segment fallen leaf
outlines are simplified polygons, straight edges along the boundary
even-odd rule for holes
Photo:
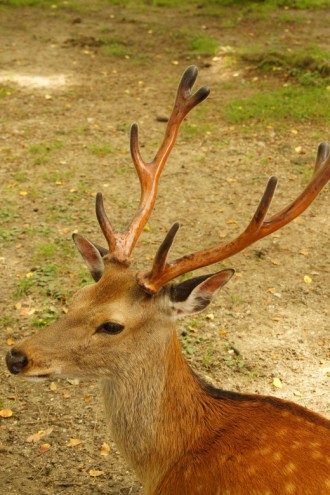
[[[9,347],[10,346],[14,345],[14,340],[12,338],[8,338],[6,341],[6,343]]]
[[[92,477],[97,477],[101,476],[105,474],[105,472],[101,470],[95,470],[91,469],[89,472],[89,475]]]
[[[8,418],[12,416],[13,415],[13,411],[11,409],[7,408],[0,410],[0,417],[4,418]]]
[[[100,454],[104,456],[108,456],[110,452],[110,447],[107,443],[103,443],[101,447]]]
[[[57,390],[57,386],[55,382],[51,382],[50,386],[49,387],[50,390],[53,391],[53,392]]]
[[[277,388],[282,388],[282,383],[280,379],[276,377],[273,380],[272,384]]]
[[[311,284],[312,282],[312,278],[307,275],[306,274],[303,278],[304,282],[307,284]]]
[[[78,445],[82,443],[83,442],[79,439],[75,438],[70,438],[68,442],[65,444],[69,447],[73,447]]]
[[[42,430],[38,431],[38,433],[33,434],[28,437],[27,437],[26,441],[30,443],[36,443],[42,439],[44,437],[50,434],[53,430],[54,429],[50,428],[46,430]]]
[[[47,452],[50,448],[52,446],[48,443],[43,443],[45,444],[41,444],[39,448],[39,452],[42,453]]]

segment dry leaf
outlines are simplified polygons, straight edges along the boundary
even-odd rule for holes
[[[10,346],[14,345],[14,340],[12,338],[8,338],[6,341],[6,343],[9,347]]]
[[[101,447],[101,449],[100,454],[104,456],[108,456],[110,452],[110,447],[107,443],[103,443]]]
[[[52,391],[56,391],[57,390],[57,386],[55,382],[51,382],[50,387],[49,385],[49,389]]]
[[[7,408],[0,410],[0,417],[4,418],[8,418],[12,416],[13,415],[13,411],[11,409]]]
[[[41,453],[47,452],[50,448],[51,446],[49,443],[45,443],[41,445],[40,444],[39,451]]]
[[[306,274],[303,278],[304,282],[307,284],[311,284],[312,282],[312,278],[307,275]]]
[[[69,447],[73,447],[78,445],[82,443],[80,439],[74,438],[70,438],[66,445]]]
[[[89,472],[89,475],[92,477],[97,477],[101,476],[105,474],[105,472],[100,470],[95,470],[91,469]]]
[[[46,430],[42,430],[38,431],[38,433],[30,435],[26,440],[27,442],[32,443],[30,442],[35,443],[39,441],[45,436],[49,435],[53,430],[54,429],[50,428]]]
[[[277,388],[282,388],[282,383],[280,379],[276,377],[273,380],[272,384]]]

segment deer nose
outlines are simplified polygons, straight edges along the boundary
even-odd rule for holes
[[[21,351],[13,349],[7,353],[6,358],[6,363],[9,370],[12,374],[17,374],[21,372],[27,365],[28,363],[28,359],[25,353]]]

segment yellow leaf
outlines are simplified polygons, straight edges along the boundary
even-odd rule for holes
[[[296,129],[292,129],[291,132],[291,133],[296,135],[297,133],[298,135],[298,131]]]
[[[70,438],[66,445],[69,447],[73,447],[78,445],[82,443],[80,439],[74,438]]]
[[[104,456],[108,456],[110,452],[110,447],[107,443],[103,443],[101,447],[101,449],[100,454]]]
[[[306,274],[303,278],[304,282],[307,284],[311,284],[312,282],[312,278],[307,275]]]
[[[12,338],[8,338],[6,341],[6,343],[9,347],[10,346],[14,345],[14,340]]]
[[[91,469],[89,472],[89,475],[92,477],[97,477],[101,476],[105,474],[105,472],[100,470],[95,470]]]
[[[277,388],[282,388],[282,383],[280,379],[276,377],[273,380],[272,384]]]
[[[22,196],[25,196],[29,193],[26,191],[21,191],[18,193]]]
[[[11,409],[7,408],[0,410],[0,417],[4,418],[8,418],[12,416],[13,415],[13,411]]]
[[[230,219],[226,221],[226,224],[238,224],[238,222],[236,220]]]

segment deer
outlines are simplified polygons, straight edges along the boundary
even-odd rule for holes
[[[150,270],[137,270],[130,267],[130,256],[155,204],[159,178],[168,156],[175,143],[180,124],[191,109],[206,99],[210,91],[206,86],[192,92],[198,73],[197,67],[190,65],[183,74],[163,141],[151,163],[144,162],[140,150],[137,124],[131,126],[130,149],[141,187],[141,199],[137,210],[126,231],[117,231],[107,216],[101,192],[96,195],[96,217],[109,248],[100,247],[78,233],[73,234],[73,239],[95,282],[80,289],[73,297],[67,314],[47,328],[25,339],[6,354],[6,362],[10,372],[34,381],[61,378],[94,379],[100,381],[104,399],[106,416],[111,435],[119,450],[142,484],[146,495],[322,495],[330,494],[330,420],[293,402],[270,396],[234,392],[218,389],[204,381],[189,366],[182,352],[176,328],[176,319],[203,311],[235,272],[231,268],[174,282],[179,276],[226,259],[288,224],[309,206],[330,178],[330,152],[328,144],[322,142],[318,148],[313,177],[301,194],[285,208],[265,219],[278,181],[272,176],[246,230],[232,240],[168,262],[169,252],[180,225],[176,222],[168,231],[155,256]]]

